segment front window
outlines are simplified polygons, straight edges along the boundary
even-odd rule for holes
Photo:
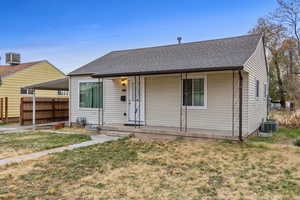
[[[23,95],[33,95],[34,91],[33,89],[27,89],[21,88],[20,93]]]
[[[102,83],[96,82],[81,82],[80,85],[80,97],[79,104],[80,108],[102,108],[103,104],[103,102],[102,91],[103,87]]]
[[[198,78],[194,79],[187,79],[183,80],[183,105],[186,106],[193,106],[204,107],[205,105],[205,79],[203,78]]]

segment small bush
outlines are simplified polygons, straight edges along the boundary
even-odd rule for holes
[[[300,147],[300,138],[298,139],[297,139],[294,141],[294,145]]]
[[[300,128],[300,110],[294,111],[281,110],[279,111],[272,111],[269,116],[269,118],[278,122],[280,126],[282,126],[288,128]]]

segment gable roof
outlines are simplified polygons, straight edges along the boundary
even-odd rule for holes
[[[70,76],[77,75],[92,75],[95,77],[99,77],[152,74],[170,73],[183,72],[212,71],[234,69],[242,69],[244,64],[249,57],[253,54],[262,35],[257,34],[211,40],[162,46],[116,51],[111,52],[69,73]]]
[[[22,63],[18,65],[0,65],[0,77],[2,77],[10,75],[27,68],[39,63],[44,62],[45,61],[34,61],[36,62],[32,62]]]

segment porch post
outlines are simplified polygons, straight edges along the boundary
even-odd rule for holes
[[[180,77],[180,131],[182,131],[182,113],[183,99],[183,76],[181,72]]]
[[[134,84],[135,88],[133,89],[135,89],[134,102],[134,125],[136,129],[136,88],[137,90],[136,85],[136,76],[134,76]]]
[[[235,86],[234,84],[235,78],[235,71],[233,71],[232,76],[232,135],[234,138],[234,127],[235,113],[234,114],[235,110],[234,106],[235,102],[235,88],[234,90]]]
[[[98,93],[99,97],[99,101],[98,114],[98,131],[100,128],[100,122],[101,118],[100,120],[101,110],[101,105],[100,107],[101,103],[100,105],[101,99],[101,91],[100,82],[100,78],[98,78],[98,91],[99,95]]]
[[[187,132],[187,99],[188,101],[187,96],[188,96],[187,93],[187,85],[186,83],[185,94],[185,132]],[[185,78],[187,82],[187,73],[185,73]]]
[[[102,113],[101,119],[102,123],[101,123],[103,128],[104,124],[104,78],[102,78],[102,87],[101,91],[102,103],[102,110],[101,115]]]
[[[32,104],[32,125],[35,126],[36,124],[36,98],[35,89],[33,89],[33,93]]]
[[[242,143],[243,139],[242,130],[242,117],[243,107],[242,109],[243,105],[243,78],[241,70],[239,72],[239,139]]]
[[[72,113],[71,112],[72,108],[71,101],[72,94],[71,90],[72,92],[71,85],[71,77],[70,75],[68,79],[69,81],[69,127],[73,126],[72,125],[71,117]]]
[[[140,82],[141,78],[140,80],[140,75],[138,76],[139,84],[139,98],[138,96],[139,100],[139,129],[141,125],[140,123],[141,119],[141,96],[140,92],[141,94],[140,86]]]

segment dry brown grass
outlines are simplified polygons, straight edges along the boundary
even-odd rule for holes
[[[71,144],[79,143],[90,139],[90,137],[85,135],[65,135],[52,133],[35,131],[20,133],[16,133],[0,134],[0,159],[4,159],[10,157],[14,157],[16,156],[44,150],[57,147],[64,146]]]
[[[84,128],[72,128],[66,127],[58,130],[61,131],[67,132],[80,133],[98,133],[98,131],[94,130],[88,130]]]
[[[278,122],[280,126],[282,126],[288,128],[300,128],[300,110],[294,111],[278,110],[276,110],[271,112],[269,118]]]
[[[165,142],[143,142],[134,138],[132,139],[113,142],[52,155],[49,160],[36,161],[15,166],[0,170],[0,184],[5,186],[0,193],[0,199],[77,199],[157,199],[184,199],[188,200],[205,199],[226,199],[230,200],[241,199],[300,199],[300,149],[286,145],[266,144],[235,144],[220,142],[181,141]]]

